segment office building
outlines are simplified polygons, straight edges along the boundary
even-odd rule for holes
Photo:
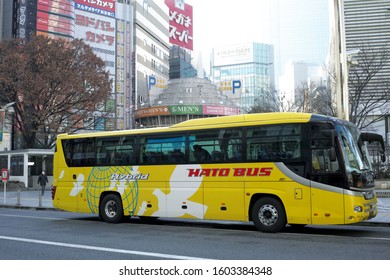
[[[174,44],[170,49],[169,62],[169,79],[188,78],[197,77],[197,71],[191,63],[192,59],[191,54],[183,48]]]
[[[259,101],[269,89],[274,86],[274,59],[273,46],[268,44],[254,43],[245,43],[241,44],[219,47],[212,49],[211,66],[211,74],[213,82],[217,84],[225,82],[238,81],[241,85],[241,89],[239,93],[232,92],[230,97],[237,101],[237,105],[241,108],[243,112],[249,111],[254,106],[255,102]]]
[[[359,51],[367,50],[371,52],[375,53],[374,59],[372,65],[378,64],[382,59],[386,58],[382,55],[387,55],[387,61],[379,71],[374,75],[369,83],[365,87],[362,98],[368,100],[375,98],[375,93],[382,95],[388,91],[390,87],[390,64],[388,59],[390,52],[390,0],[373,0],[369,1],[363,0],[344,0],[345,38],[346,48],[347,52],[352,52],[356,53],[356,62],[359,62]],[[380,133],[387,138],[388,145],[390,142],[390,117],[387,115],[384,120],[369,128]],[[390,95],[387,101],[383,101],[383,109],[372,112],[372,119],[376,116],[381,115],[383,111],[390,111],[389,105]],[[354,89],[350,84],[349,88],[350,94],[350,99]]]

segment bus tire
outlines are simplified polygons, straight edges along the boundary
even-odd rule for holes
[[[115,194],[107,194],[102,200],[100,204],[100,209],[99,214],[105,222],[112,223],[117,223],[122,221],[124,217],[123,210],[122,202],[119,196]]]
[[[251,214],[252,220],[258,230],[265,232],[277,232],[283,229],[286,225],[286,216],[284,207],[279,200],[272,197],[262,197],[255,202],[252,208]]]

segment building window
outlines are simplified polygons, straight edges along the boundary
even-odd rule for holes
[[[23,171],[24,157],[22,156],[12,156],[11,159],[11,166],[10,175],[15,176],[23,176]]]

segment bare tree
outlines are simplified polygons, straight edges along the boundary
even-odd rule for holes
[[[14,123],[15,132],[21,137],[21,143],[19,148],[51,148],[54,144],[56,135],[60,133],[75,131],[82,128],[89,128],[93,123],[94,114],[105,105],[105,101],[109,98],[112,83],[103,61],[94,54],[91,48],[80,40],[67,41],[63,40],[55,40],[41,36],[33,36],[27,41],[16,39],[0,42],[0,103],[16,102],[14,108],[15,112]]]
[[[255,104],[248,113],[255,113],[276,112],[289,112],[296,111],[296,106],[291,98],[288,98],[287,93],[279,91],[274,88],[270,88],[265,91],[261,97],[259,97],[255,100]]]
[[[367,44],[355,45],[360,51],[356,58],[357,64],[351,66],[349,70],[349,91],[350,121],[354,123],[362,129],[364,129],[381,120],[390,113],[390,108],[389,104],[390,96],[390,79],[381,73],[390,62],[390,51],[388,45],[378,47],[374,47]]]
[[[335,101],[332,97],[332,93],[331,89],[330,84],[319,84],[315,82],[311,82],[310,85],[303,83],[297,87],[296,91],[295,106],[297,111],[314,113],[319,114],[331,116],[336,116],[337,114]]]

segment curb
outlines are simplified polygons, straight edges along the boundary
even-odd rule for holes
[[[64,211],[62,210],[51,207],[36,206],[32,206],[14,205],[0,205],[0,208],[8,208],[15,209],[32,210],[37,210],[43,211],[41,210],[48,211]]]

